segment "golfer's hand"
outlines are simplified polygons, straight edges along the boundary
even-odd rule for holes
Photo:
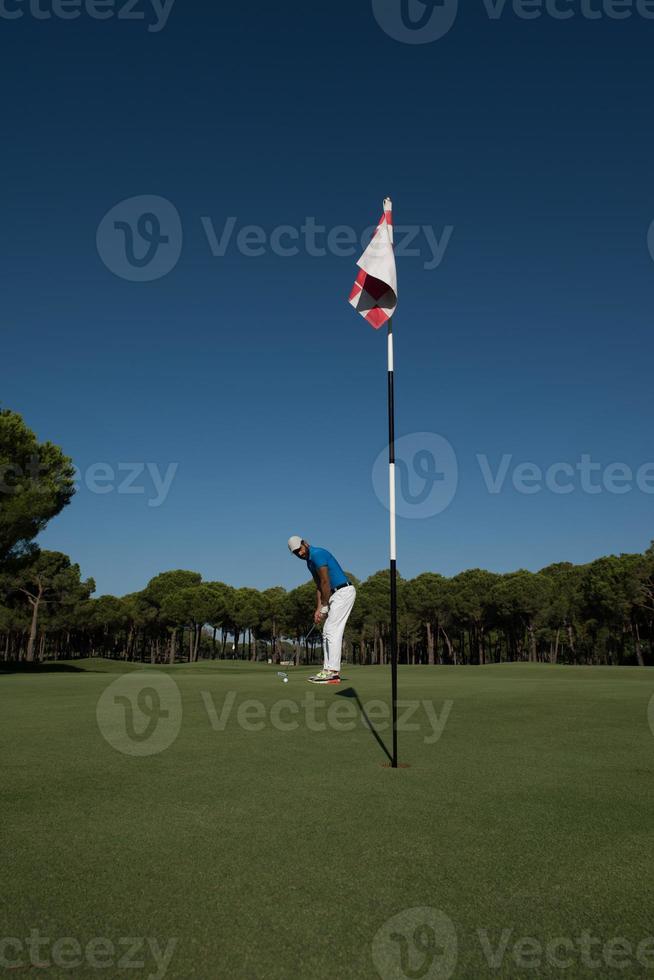
[[[321,623],[324,618],[325,614],[319,609],[317,609],[314,614],[314,622],[317,626]]]

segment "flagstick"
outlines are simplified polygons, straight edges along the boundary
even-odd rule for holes
[[[396,567],[396,520],[395,467],[394,404],[394,360],[392,322],[392,317],[388,322],[388,413],[389,435],[389,500],[390,522],[390,602],[391,624],[391,670],[392,692],[392,768],[398,767],[397,733],[397,598]]]

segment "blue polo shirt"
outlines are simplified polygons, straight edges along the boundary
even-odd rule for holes
[[[320,583],[318,569],[327,566],[330,585],[332,590],[348,583],[348,579],[337,561],[332,554],[325,549],[317,547],[310,546],[307,560],[307,565],[318,587]]]

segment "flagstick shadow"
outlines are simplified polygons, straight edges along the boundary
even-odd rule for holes
[[[363,720],[371,732],[374,738],[390,762],[392,763],[392,757],[383,740],[368,717],[364,706],[360,699],[358,694],[354,688],[351,687],[337,692],[337,696],[353,699],[355,700]]]

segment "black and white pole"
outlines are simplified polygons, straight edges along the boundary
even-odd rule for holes
[[[394,413],[394,360],[392,322],[392,317],[388,322],[388,414],[389,436],[389,501],[390,523],[390,603],[391,637],[390,641],[391,655],[392,715],[392,768],[398,767],[397,727],[397,587],[396,556],[396,507],[395,462]]]
[[[388,349],[388,420],[389,442],[389,503],[390,525],[390,618],[391,636],[390,640],[391,658],[392,708],[392,768],[398,768],[397,723],[397,662],[398,658],[397,639],[397,583],[396,560],[396,500],[395,467],[394,398],[394,361],[392,317],[388,321],[387,345]],[[384,212],[392,212],[392,203],[388,197],[384,202]],[[393,227],[392,220],[388,224],[391,246],[393,243]]]

